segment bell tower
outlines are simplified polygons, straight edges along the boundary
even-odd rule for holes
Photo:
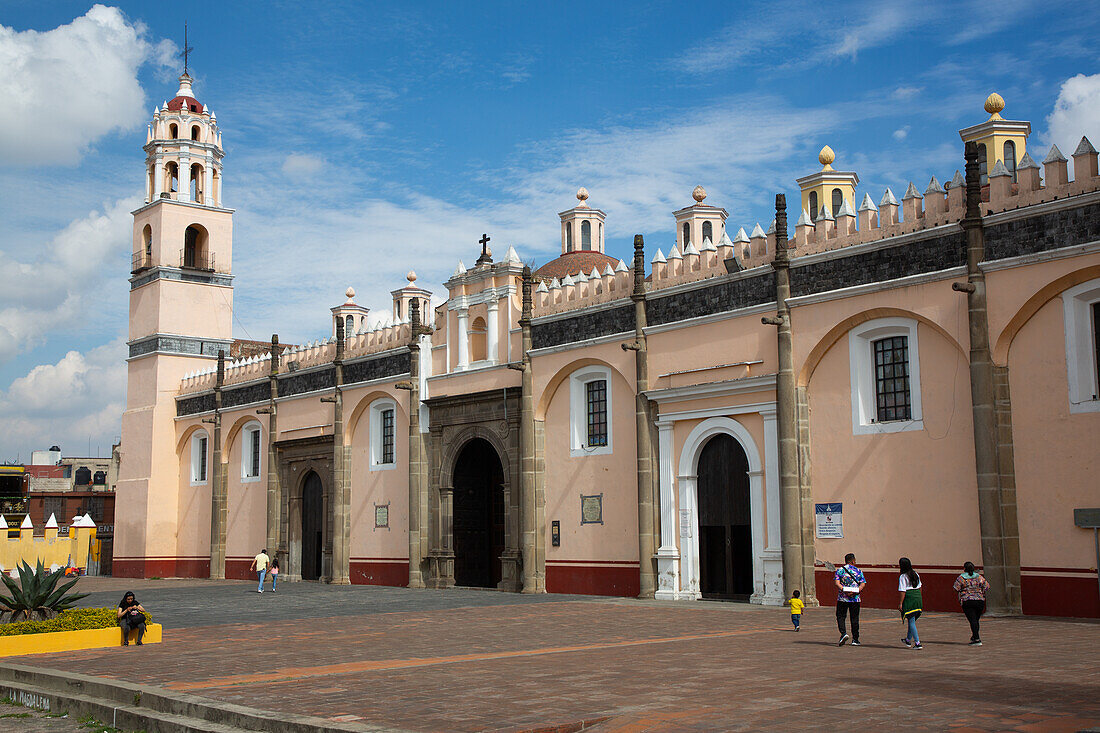
[[[224,152],[215,114],[196,98],[186,64],[175,96],[154,110],[145,142],[146,202],[133,213],[134,220],[129,312],[127,405],[122,420],[122,441],[115,555],[115,574],[134,577],[206,574],[204,569],[192,566],[206,550],[194,547],[197,538],[209,533],[209,517],[196,519],[183,516],[198,506],[210,507],[211,470],[185,470],[177,433],[175,400],[182,377],[189,372],[214,368],[220,350],[228,354],[232,340],[232,210],[222,206],[221,174]],[[197,522],[196,538],[182,536],[193,519]]]

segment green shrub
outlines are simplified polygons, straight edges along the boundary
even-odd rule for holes
[[[4,636],[110,628],[118,626],[117,611],[113,608],[83,608],[65,610],[56,617],[45,621],[33,621],[19,622],[0,625],[0,636]],[[151,623],[151,615],[144,613],[146,624]]]
[[[0,572],[0,579],[12,595],[8,596],[0,595],[0,605],[4,606],[7,610],[0,614],[0,620],[6,623],[24,621],[45,620],[54,618],[59,613],[74,606],[79,599],[83,598],[88,594],[69,594],[68,591],[77,583],[76,578],[58,588],[58,582],[65,578],[65,567],[52,572],[46,571],[40,559],[34,569],[24,560],[17,568],[20,580],[18,584],[6,575]]]

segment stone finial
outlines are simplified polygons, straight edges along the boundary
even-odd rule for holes
[[[879,203],[880,206],[897,206],[898,202],[895,197],[890,188],[888,187],[885,191],[883,196]]]
[[[550,286],[549,284],[550,289],[561,289],[561,284],[558,278],[554,277],[551,281]]]
[[[750,235],[750,238],[763,238],[767,236],[758,221],[754,227]]]
[[[571,275],[567,274],[564,277],[561,282],[561,286],[564,287],[575,286],[576,282]]]
[[[589,193],[586,188],[582,186],[578,190],[575,197],[579,200],[578,207],[586,207],[588,206],[586,202],[589,197]]]
[[[699,203],[703,202],[707,195],[706,191],[701,185],[697,185],[692,192],[692,196],[695,201]]]
[[[807,209],[803,209],[796,223],[796,226],[813,226],[813,221]]]
[[[605,264],[605,266],[602,275],[604,277],[614,277],[614,271],[609,264]],[[624,268],[625,270],[625,263]]]
[[[705,236],[703,240],[701,251],[704,252],[716,251],[717,248],[709,236]]]
[[[925,195],[933,194],[937,193],[942,194],[946,192],[933,174],[925,191]]]
[[[587,282],[589,278],[582,269],[573,279],[573,283],[576,284]]]
[[[965,188],[965,180],[961,172],[957,169],[953,177],[948,185],[948,189]]]
[[[628,268],[626,265],[624,260],[620,259],[616,265],[615,272],[628,272]]]
[[[728,235],[728,231],[723,228],[723,234],[718,246],[728,246],[732,247],[733,243],[730,239]]]
[[[1031,157],[1026,151],[1017,165],[1017,170],[1035,169],[1039,169],[1040,167]],[[951,185],[954,186],[954,180]],[[956,173],[958,177],[958,172],[956,172]]]
[[[55,514],[52,512],[49,518],[45,525],[45,529],[58,529],[58,525]]]
[[[852,208],[848,200],[844,198],[841,206],[839,211],[837,212],[836,216],[846,216],[855,217],[855,212]]]
[[[33,529],[33,525],[30,519],[29,514],[26,514],[25,517],[20,526],[21,529]]]
[[[818,160],[822,165],[824,170],[832,170],[831,164],[835,161],[835,153],[831,147],[826,145],[819,151]]]
[[[695,247],[694,243],[689,240],[685,246],[683,252],[684,255],[690,255],[695,254],[695,255],[699,254],[699,250]]]
[[[353,302],[356,292],[353,287],[348,287],[345,291],[345,295],[349,304]]]
[[[467,271],[466,267],[465,267],[463,262],[460,260],[454,273],[454,276],[458,276],[466,273]]]
[[[878,207],[874,203],[868,192],[865,195],[857,211],[878,211]]]
[[[991,115],[991,119],[1001,118],[999,113],[1005,108],[1005,101],[1000,95],[994,92],[989,95],[985,101],[984,106],[985,111]]]
[[[504,259],[504,263],[511,264],[520,264],[521,261],[516,251],[513,246],[509,246]]]
[[[1050,150],[1043,162],[1045,164],[1061,162],[1066,162],[1067,160],[1055,143]]]
[[[1097,154],[1097,151],[1085,135],[1083,136],[1079,144],[1072,155],[1076,156],[1092,154]]]
[[[989,174],[990,178],[1006,176],[1011,176],[1011,173],[1007,169],[1002,160],[997,160],[993,168]]]
[[[651,259],[651,264],[655,264],[666,263],[667,261],[661,249],[658,248],[652,260]]]
[[[766,235],[771,235],[775,233],[776,229],[776,219],[773,218],[769,225],[768,229],[766,231]]]
[[[545,281],[541,281],[535,292],[540,293],[547,293],[549,290]]]
[[[817,221],[835,221],[835,218],[829,207],[823,204],[818,214]]]
[[[743,227],[740,227],[736,235],[735,234],[734,242],[744,244],[750,241],[748,236]]]
[[[411,270],[407,273],[406,278],[410,284],[414,283],[417,278],[415,271]]]
[[[668,256],[668,259],[681,259],[683,258],[678,246],[674,244]]]
[[[922,198],[922,195],[918,191],[915,186],[912,182],[910,182],[903,196],[902,200],[912,199],[917,198]]]
[[[4,530],[8,529],[8,526],[6,520],[3,516],[4,515],[0,515],[0,530]]]

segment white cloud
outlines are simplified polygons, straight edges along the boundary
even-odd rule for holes
[[[123,338],[119,337],[110,343],[92,349],[86,353],[70,351],[56,363],[35,366],[25,376],[15,379],[6,391],[0,394],[0,458],[10,460],[19,455],[27,461],[31,450],[54,444],[60,445],[65,453],[78,455],[86,451],[89,443],[106,454],[120,433],[120,416],[125,407],[126,375],[126,346]]]
[[[20,262],[0,250],[0,361],[12,358],[19,352],[41,343],[50,332],[84,327],[92,310],[97,313],[98,326],[114,330],[118,323],[103,323],[113,312],[120,316],[125,312],[122,300],[125,292],[117,287],[119,275],[128,271],[125,259],[130,249],[133,222],[129,212],[138,205],[139,199],[135,197],[122,200],[74,221],[56,235],[43,249],[43,256],[33,262]]]
[[[324,161],[320,158],[312,155],[296,153],[291,153],[286,158],[282,166],[282,171],[290,176],[298,178],[308,178],[319,172],[324,165]]]
[[[0,26],[0,119],[0,161],[12,164],[71,164],[77,162],[89,146],[111,131],[133,129],[148,113],[143,92],[137,78],[138,68],[155,53],[162,59],[171,49],[163,45],[155,47],[145,38],[145,26],[129,22],[118,9],[97,5],[69,24],[42,32]]]
[[[1063,82],[1053,110],[1047,118],[1049,141],[1056,144],[1068,158],[1077,146],[1082,136],[1087,136],[1093,143],[1094,147],[1100,143],[1100,74],[1088,76],[1079,74]]]
[[[895,139],[900,141],[905,139],[908,135],[910,128],[909,124],[895,130],[892,134]]]
[[[864,17],[860,21],[843,27],[840,41],[832,45],[828,50],[829,55],[839,58],[845,57],[854,59],[861,50],[886,44],[905,28],[911,27],[919,13],[919,5],[912,3],[886,4],[874,5],[859,11]]]

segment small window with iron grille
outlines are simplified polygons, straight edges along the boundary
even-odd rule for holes
[[[587,446],[606,446],[608,437],[607,422],[607,381],[602,379],[586,382],[587,426]]]
[[[381,417],[381,441],[382,439],[381,463],[389,464],[394,463],[394,410],[390,409],[382,410]]]
[[[904,336],[895,336],[873,341],[876,394],[876,413],[878,422],[885,422],[911,419],[911,405],[909,371],[908,339]]]
[[[62,515],[63,503],[63,499],[59,497],[44,497],[43,502],[43,511],[42,520],[43,526],[48,520],[52,514],[59,524],[64,523],[65,519]]]

